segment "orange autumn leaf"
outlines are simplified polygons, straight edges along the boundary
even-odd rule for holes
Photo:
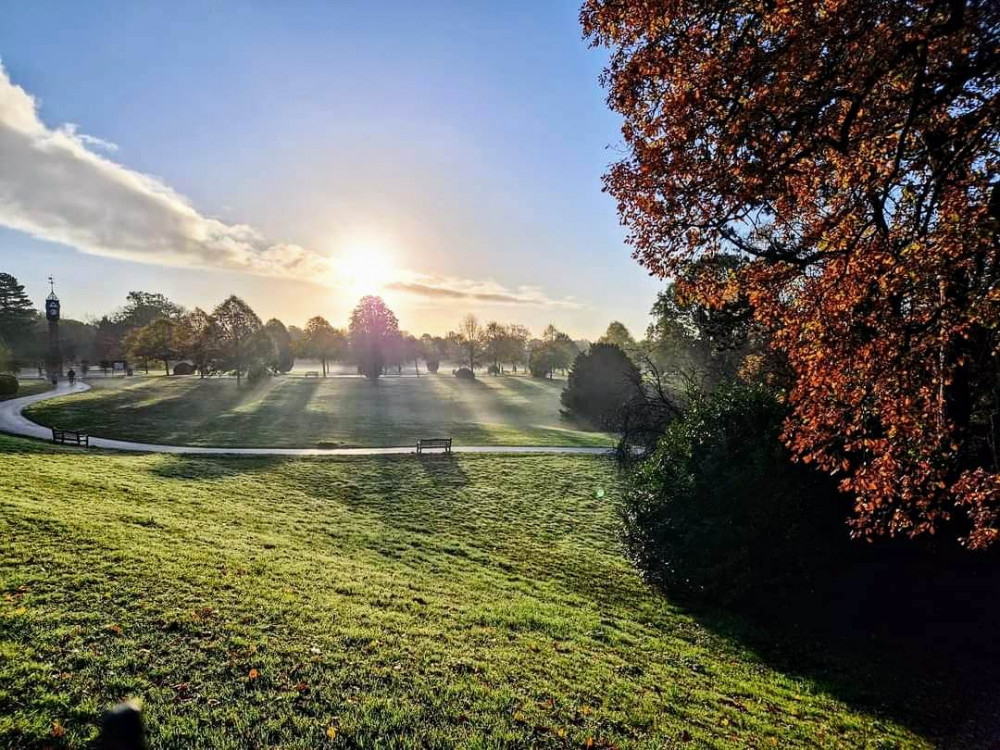
[[[57,719],[52,722],[52,728],[51,732],[54,737],[61,738],[66,734],[66,730]]]
[[[252,680],[256,680],[259,676],[259,671],[255,668],[250,668],[248,675],[248,679],[252,681]]]

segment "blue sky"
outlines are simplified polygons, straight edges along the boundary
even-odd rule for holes
[[[32,1],[0,8],[0,54],[11,95],[0,100],[9,124],[33,97],[36,118],[0,145],[0,198],[0,268],[18,276],[37,300],[44,296],[46,275],[55,274],[68,315],[100,314],[121,303],[128,289],[161,290],[187,306],[211,307],[231,292],[245,297],[261,315],[299,324],[318,313],[341,325],[360,293],[381,291],[411,332],[444,332],[470,310],[482,318],[522,322],[538,332],[550,321],[576,336],[596,337],[613,318],[640,332],[660,284],[632,262],[610,198],[600,192],[600,177],[620,141],[617,119],[606,109],[597,79],[605,56],[580,40],[576,2],[290,3],[73,3]]]

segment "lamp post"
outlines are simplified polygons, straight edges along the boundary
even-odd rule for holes
[[[54,290],[54,280],[50,275],[49,280],[50,286],[50,293],[46,299],[45,307],[48,324],[48,343],[49,347],[47,361],[47,366],[49,377],[63,377],[63,365],[59,331],[60,309],[60,301]]]

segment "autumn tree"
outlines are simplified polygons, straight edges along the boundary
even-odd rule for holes
[[[239,388],[243,377],[261,357],[261,337],[263,326],[260,319],[248,304],[233,294],[220,304],[212,313],[222,358],[228,368],[234,371],[237,379],[237,388]]]
[[[622,115],[625,157],[609,169],[605,185],[615,199],[636,259],[655,275],[670,276],[697,258],[731,251],[748,261],[722,278],[711,274],[692,279],[690,292],[710,306],[742,293],[794,374],[784,438],[796,458],[842,477],[841,488],[855,497],[853,527],[857,535],[929,533],[950,519],[965,517],[959,533],[968,547],[986,547],[997,538],[1000,477],[996,448],[1000,283],[1000,7],[994,0],[907,0],[671,1],[586,0],[581,17],[586,36],[612,53],[603,77],[610,107]]]
[[[368,378],[374,380],[381,376],[385,365],[388,351],[399,336],[398,319],[379,296],[364,296],[352,312],[349,327],[350,346],[362,372]]]
[[[303,347],[305,352],[310,356],[319,359],[321,363],[323,378],[328,376],[328,362],[342,357],[345,344],[345,337],[342,331],[335,328],[324,318],[316,315],[307,322]]]
[[[134,358],[146,362],[150,360],[158,360],[163,363],[166,375],[171,375],[169,361],[178,356],[175,344],[175,322],[164,318],[161,318],[139,328],[132,329],[126,339],[126,350],[130,358]]]

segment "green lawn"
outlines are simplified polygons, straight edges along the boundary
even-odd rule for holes
[[[416,378],[385,378],[373,383],[359,378],[331,378],[279,377],[258,386],[237,391],[235,380],[188,377],[138,377],[130,380],[93,378],[91,392],[38,404],[27,410],[32,419],[44,424],[87,431],[93,435],[170,444],[249,447],[384,446],[411,444],[419,437],[452,436],[458,444],[603,446],[612,443],[607,435],[581,429],[560,417],[559,396],[565,383],[519,376],[483,377],[471,382],[459,380],[447,373]]]
[[[0,436],[0,747],[83,747],[93,735],[95,714],[120,698],[141,699],[156,748],[317,747],[669,747],[922,747],[930,744],[898,724],[832,697],[817,682],[772,668],[744,647],[715,634],[644,586],[616,548],[613,469],[606,459],[588,456],[458,456],[280,460],[81,453]]]
[[[38,379],[39,380],[20,380],[18,392],[16,394],[5,396],[0,394],[0,401],[32,395],[46,391],[51,388],[50,384],[46,381]]]

